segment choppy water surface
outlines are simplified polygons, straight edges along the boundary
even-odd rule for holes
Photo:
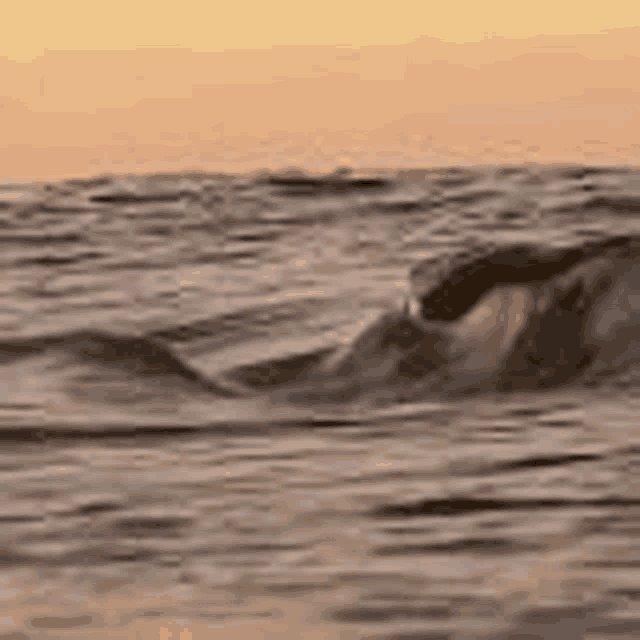
[[[261,638],[438,640],[464,638],[632,638],[640,634],[639,398],[634,386],[582,387],[451,401],[443,397],[400,403],[384,388],[385,407],[352,403],[289,404],[278,385],[303,385],[307,369],[338,345],[346,346],[383,312],[397,308],[409,287],[408,273],[433,247],[462,242],[468,234],[483,238],[531,233],[597,234],[601,230],[639,231],[640,175],[635,171],[535,166],[528,169],[444,170],[385,177],[305,181],[191,175],[100,179],[56,185],[4,185],[0,193],[0,234],[4,300],[0,320],[2,350],[0,554],[3,609],[0,638],[16,640],[55,638]],[[187,194],[207,181],[203,207]]]

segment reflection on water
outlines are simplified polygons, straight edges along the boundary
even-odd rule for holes
[[[367,418],[334,418],[233,426],[228,422],[206,433],[146,433],[17,441],[3,447],[3,563],[13,622],[18,628],[74,628],[79,633],[145,633],[152,638],[163,627],[179,634],[179,621],[196,638],[212,629],[232,639],[241,633],[297,635],[323,632],[329,637],[393,637],[410,632],[455,637],[494,637],[531,610],[559,609],[569,620],[585,610],[592,626],[637,632],[637,555],[630,541],[637,527],[639,502],[632,472],[638,448],[628,441],[638,424],[633,402],[617,395],[548,392],[497,402],[490,400],[451,404],[410,405]],[[611,611],[597,615],[591,604],[609,603]]]

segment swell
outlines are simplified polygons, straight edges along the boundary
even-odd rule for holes
[[[160,378],[164,376],[177,376],[209,393],[222,397],[229,398],[240,397],[237,392],[223,387],[210,380],[183,360],[167,342],[151,336],[117,335],[100,331],[84,330],[64,334],[51,335],[28,339],[5,341],[0,344],[0,364],[9,365],[21,359],[45,354],[49,350],[62,350],[80,362],[94,363],[127,371],[137,376]]]
[[[430,288],[422,295],[420,312],[416,318],[409,317],[407,309],[385,316],[355,342],[347,356],[316,389],[301,389],[288,398],[295,403],[321,402],[342,403],[351,401],[365,393],[373,393],[379,400],[385,395],[399,401],[414,401],[428,397],[448,400],[487,393],[558,388],[580,383],[593,387],[624,373],[638,363],[638,345],[635,337],[638,318],[636,298],[638,235],[619,235],[600,240],[559,247],[542,242],[503,247],[478,247],[478,252],[464,251],[442,266],[442,275],[433,274]],[[456,323],[501,285],[526,288],[534,303],[508,345],[495,345],[490,332],[473,342],[456,335]],[[474,364],[473,356],[486,351],[492,358],[491,364]],[[501,314],[494,310],[494,320]]]
[[[459,263],[431,289],[423,295],[421,315],[425,321],[434,320],[451,322],[459,318],[478,302],[480,298],[493,288],[501,284],[521,284],[534,285],[551,279],[588,259],[597,258],[605,254],[607,250],[614,248],[637,250],[638,236],[621,235],[608,238],[604,241],[585,242],[582,246],[552,250],[545,246],[537,247],[531,243],[512,246],[497,252],[486,259],[469,253],[456,256]],[[420,267],[412,271],[412,278],[416,275]]]

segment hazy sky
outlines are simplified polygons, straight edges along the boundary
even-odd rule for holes
[[[79,176],[111,171],[177,171],[189,167],[223,172],[293,165],[323,172],[337,166],[424,166],[439,163],[598,161],[608,158],[627,163],[640,161],[640,0],[384,0],[230,0],[226,5],[216,0],[15,0],[2,3],[0,18],[0,176]]]
[[[178,45],[198,51],[217,51],[240,48],[264,48],[272,45],[303,44],[349,44],[354,46],[405,43],[423,34],[455,42],[482,40],[486,31],[509,38],[524,38],[540,34],[561,34],[596,33],[603,30],[640,24],[640,3],[632,0],[536,0],[527,3],[514,0],[293,0],[229,0],[228,4],[215,0],[130,0],[16,0],[3,3],[0,30],[0,54],[24,63],[48,49],[128,49],[147,45]]]

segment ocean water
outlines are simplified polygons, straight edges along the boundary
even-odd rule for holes
[[[594,388],[580,386],[452,399],[443,394],[408,399],[395,388],[373,382],[366,402],[339,394],[293,402],[325,360],[339,361],[380,318],[401,308],[411,291],[410,270],[437,251],[460,244],[541,235],[561,238],[639,232],[640,180],[636,169],[533,166],[399,172],[396,177],[358,176],[304,181],[215,175],[106,176],[54,185],[8,183],[0,187],[3,305],[0,314],[0,469],[3,498],[0,508],[1,639],[96,638],[262,639],[267,638],[428,640],[470,638],[632,638],[639,634],[640,394],[628,378]],[[480,304],[456,330],[461,342],[491,354],[513,329],[503,317],[504,332],[492,333],[501,308],[495,298]],[[513,290],[508,301],[527,313],[527,294]],[[205,197],[197,201],[187,196],[206,181]]]

